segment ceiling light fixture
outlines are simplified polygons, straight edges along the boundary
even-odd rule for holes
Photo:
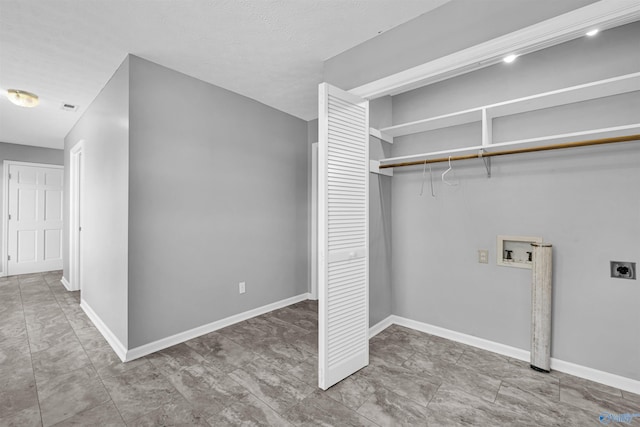
[[[599,30],[596,28],[597,29],[593,29],[587,32],[586,35],[590,37],[595,36],[597,33],[598,35]]]
[[[506,63],[510,63],[514,62],[518,55],[514,54],[511,54],[503,58],[503,61]]]
[[[20,90],[12,89],[8,89],[6,95],[9,100],[14,104],[23,107],[31,108],[37,106],[39,103],[39,97],[32,93]]]

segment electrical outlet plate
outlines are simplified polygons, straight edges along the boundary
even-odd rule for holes
[[[610,261],[610,273],[612,278],[620,278],[627,279],[636,280],[636,263],[634,262]]]
[[[488,264],[489,255],[487,249],[481,249],[479,250],[478,251],[478,262],[481,263]]]
[[[246,283],[244,282],[240,282],[239,285],[239,293],[242,294],[246,292]]]

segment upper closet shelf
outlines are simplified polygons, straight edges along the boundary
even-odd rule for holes
[[[378,130],[382,133],[392,137],[401,136],[475,122],[482,122],[483,111],[486,115],[486,121],[494,118],[568,104],[636,91],[640,91],[640,72],[620,76],[525,97],[475,108],[388,127]]]
[[[640,72],[570,87],[491,105],[485,107],[492,118],[526,112],[584,101],[636,91],[640,91]]]
[[[482,107],[453,113],[434,117],[380,129],[382,133],[389,135],[393,137],[407,135],[432,130],[482,121]]]

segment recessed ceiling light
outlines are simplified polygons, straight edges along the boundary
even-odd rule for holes
[[[514,54],[512,54],[503,58],[503,61],[506,63],[510,63],[514,62],[518,55]]]
[[[598,29],[593,29],[589,31],[586,34],[586,35],[591,37],[596,35],[599,31]]]
[[[14,104],[23,107],[27,107],[29,108],[37,106],[39,104],[39,100],[38,96],[32,93],[20,90],[12,89],[8,89],[6,95],[9,100]]]

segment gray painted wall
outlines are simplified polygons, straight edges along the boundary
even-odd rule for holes
[[[393,314],[524,349],[529,349],[530,288],[531,270],[496,266],[496,235],[538,235],[554,245],[554,273],[552,357],[630,378],[640,380],[640,336],[637,332],[640,316],[636,303],[640,298],[640,282],[609,278],[609,260],[640,261],[640,192],[640,144],[634,143],[494,158],[491,179],[487,179],[482,163],[474,161],[454,163],[454,178],[459,180],[459,186],[447,187],[439,179],[446,166],[434,166],[437,197],[419,196],[423,168],[398,169],[393,179]],[[640,22],[601,33],[597,38],[583,38],[520,58],[510,66],[501,64],[392,98],[394,123],[406,121],[640,70],[640,56],[636,53]],[[495,122],[495,140],[502,141],[637,121],[640,104],[640,92],[624,95],[504,118]],[[480,143],[479,125],[473,124],[399,138],[393,146],[393,156]],[[490,264],[477,263],[477,249],[489,249]]]
[[[3,167],[3,162],[6,160],[57,165],[64,165],[64,151],[62,150],[38,147],[28,146],[16,144],[0,142],[0,201],[4,200],[3,191],[4,186],[3,179],[4,174]],[[0,242],[4,237],[2,234],[2,228],[0,225]],[[1,262],[0,264],[0,276],[3,275]],[[0,257],[4,256],[0,244]]]
[[[307,123],[250,99],[133,56],[131,60],[130,110],[129,281],[129,348],[135,347],[254,308],[307,292]],[[239,281],[246,281],[246,294],[238,294]]]
[[[126,348],[128,341],[127,310],[128,266],[128,232],[129,108],[129,60],[126,59],[65,139],[65,164],[69,165],[70,151],[80,140],[84,140],[84,178],[82,234],[82,297]],[[65,168],[65,230],[69,228],[69,169]],[[64,253],[69,254],[68,233],[64,233]],[[64,275],[69,278],[69,258],[65,256]]]
[[[482,0],[453,0],[431,12],[418,17],[325,61],[324,66],[324,80],[341,88],[347,90],[427,62],[489,40],[597,1],[595,0]],[[500,19],[495,18],[499,12]]]

